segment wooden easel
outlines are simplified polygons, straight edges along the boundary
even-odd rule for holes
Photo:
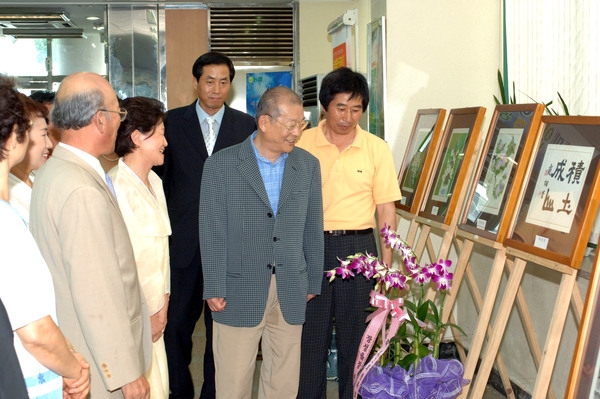
[[[426,248],[429,260],[436,261],[442,258],[446,258],[452,245],[454,233],[456,229],[456,222],[452,225],[447,225],[421,217],[416,217],[411,223],[411,229],[414,225],[414,231],[415,235],[419,225],[422,229],[417,244],[412,249],[420,260]],[[432,227],[443,232],[442,243],[438,252],[436,252],[431,239],[431,231]],[[463,363],[467,356],[460,338],[460,333],[457,331],[453,331],[454,338],[460,359]],[[435,300],[436,291],[431,288],[428,291],[427,299],[431,300]],[[451,317],[451,314],[444,311],[446,318],[442,321],[446,324]],[[446,298],[448,302],[449,293]],[[451,309],[452,304],[447,307]],[[453,281],[456,282],[456,276]]]
[[[476,309],[479,313],[477,328],[467,358],[463,361],[465,365],[464,378],[471,380],[482,348],[485,336],[491,336],[492,332],[489,322],[491,317],[495,300],[500,286],[506,254],[504,247],[499,243],[458,229],[456,243],[458,247],[459,257],[455,270],[452,286],[446,297],[446,304],[442,318],[444,324],[450,319],[452,310],[456,301],[458,291],[465,276],[470,288]],[[469,262],[475,243],[481,244],[489,247],[496,251],[493,264],[491,269],[484,299],[483,300]],[[499,353],[496,362],[500,376],[508,398],[514,398],[508,373],[502,358]],[[468,394],[469,384],[463,388],[463,395]],[[461,242],[458,237],[463,237]]]
[[[456,301],[458,291],[465,276],[472,292],[476,308],[479,312],[479,324],[486,327],[482,334],[476,334],[467,357],[460,341],[460,333],[453,331],[455,340],[457,343],[461,360],[468,363],[470,358],[473,365],[469,368],[465,367],[464,378],[471,379],[483,345],[485,334],[491,335],[491,329],[489,323],[504,269],[505,251],[502,245],[494,241],[455,229],[457,225],[449,226],[417,216],[413,224],[421,227],[421,233],[415,247],[415,253],[420,259],[426,248],[429,258],[435,260],[447,257],[452,245],[456,246],[459,258],[455,268],[452,286],[447,295],[442,322],[446,323],[451,320],[452,309]],[[485,300],[483,301],[469,262],[475,242],[489,246],[497,251],[493,267],[491,271]],[[509,398],[514,398],[508,374],[501,356],[496,359],[502,382]],[[440,249],[436,252],[431,241],[430,235],[432,227],[444,232]],[[432,297],[434,292],[430,291]],[[462,242],[458,237],[462,237]]]
[[[419,226],[419,224],[415,221],[416,215],[402,209],[397,208],[396,211],[397,218],[396,223],[396,229],[398,226],[400,221],[399,218],[406,220],[410,223],[407,235],[405,240],[412,248]]]
[[[508,283],[494,323],[491,335],[476,378],[471,384],[472,398],[481,398],[485,390],[494,359],[498,352],[512,308],[519,294],[520,286],[527,262],[532,262],[562,274],[561,281],[555,304],[553,315],[548,331],[543,351],[533,355],[534,359],[539,355],[538,366],[538,372],[532,398],[542,398],[549,394],[550,380],[570,303],[575,292],[577,269],[515,249],[508,247],[506,251],[506,263],[510,272]],[[485,334],[490,325],[480,317],[472,346],[478,345],[480,350]],[[472,357],[465,367],[465,374],[473,371],[478,358]],[[487,295],[483,306],[493,306],[493,302]],[[535,337],[533,328],[525,323],[525,329]],[[464,388],[460,398],[466,398],[469,390]],[[536,352],[535,345],[531,346],[532,352]],[[495,262],[494,269],[500,268]],[[521,306],[526,309],[524,302]]]

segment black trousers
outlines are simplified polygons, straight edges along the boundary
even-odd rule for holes
[[[203,363],[204,379],[200,399],[214,399],[216,395],[215,390],[215,372],[212,345],[212,315],[209,308],[202,299],[203,289],[203,280],[200,255],[198,251],[191,265],[186,268],[171,268],[171,292],[168,313],[168,320],[164,335],[169,373],[170,399],[194,399],[194,387],[189,368],[192,356],[192,335],[204,307],[204,322],[206,326],[206,344]]]
[[[339,399],[351,399],[353,388],[352,374],[361,339],[366,327],[366,319],[369,314],[369,295],[374,286],[374,281],[367,280],[362,276],[356,276],[348,280],[342,280],[340,276],[330,284],[324,273],[321,294],[307,303],[306,320],[303,328],[301,354],[300,381],[298,399],[326,399],[327,382],[326,377],[326,365],[333,327],[335,321],[338,361]],[[325,235],[325,270],[329,270],[339,265],[338,257],[343,260],[349,255],[359,252],[377,254],[375,238],[372,233],[363,235],[333,236]]]
[[[24,377],[14,347],[14,334],[9,319],[2,301],[0,299],[0,399],[25,399],[29,398],[25,383]]]

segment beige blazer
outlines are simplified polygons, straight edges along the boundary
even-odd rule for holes
[[[120,387],[139,378],[146,370],[145,352],[151,352],[150,331],[145,331],[149,324],[148,316],[143,311],[143,304],[133,252],[127,230],[117,204],[105,182],[94,169],[68,150],[58,146],[49,161],[38,171],[31,201],[30,228],[51,271],[55,288],[59,326],[73,345],[89,361],[91,368],[91,398],[122,398]]]

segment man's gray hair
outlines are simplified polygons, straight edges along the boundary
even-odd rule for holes
[[[77,130],[89,125],[93,117],[104,105],[104,97],[101,91],[97,89],[93,89],[89,91],[76,93],[67,97],[59,96],[56,97],[53,108],[50,114],[50,119],[55,126],[59,129],[70,129]]]
[[[263,115],[267,114],[274,118],[279,117],[280,113],[278,106],[280,102],[286,101],[295,105],[302,105],[302,101],[298,95],[294,91],[287,87],[283,86],[277,86],[267,90],[261,97],[256,108],[256,117],[255,115],[257,126],[258,124],[258,119]]]

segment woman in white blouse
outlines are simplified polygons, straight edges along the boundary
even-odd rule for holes
[[[9,171],[22,161],[28,148],[29,136],[28,131],[32,125],[11,79],[0,75],[0,295],[15,334],[13,342],[28,392],[29,398],[59,399],[66,397],[73,399],[85,399],[89,391],[89,365],[82,356],[74,351],[56,324],[55,294],[50,272],[31,234],[19,214],[9,203]]]
[[[164,150],[167,144],[164,134],[164,106],[160,101],[143,97],[132,97],[121,101],[120,106],[127,111],[127,116],[120,126],[117,136],[115,150],[120,159],[117,165],[108,172],[113,183],[119,206],[128,229],[135,255],[140,283],[149,309],[152,331],[153,355],[150,369],[146,376],[151,388],[151,399],[167,399],[169,394],[167,362],[163,334],[166,324],[170,290],[170,274],[168,240],[171,230],[161,179],[152,170],[153,166],[162,165],[164,161]]]
[[[29,209],[31,198],[34,177],[32,172],[40,168],[47,160],[54,146],[50,140],[48,134],[48,126],[47,122],[48,112],[46,106],[36,102],[30,98],[19,93],[19,97],[24,105],[26,113],[32,124],[29,134],[29,142],[25,156],[21,162],[11,168],[9,176],[9,197],[11,205],[17,210],[27,225],[29,224]]]

